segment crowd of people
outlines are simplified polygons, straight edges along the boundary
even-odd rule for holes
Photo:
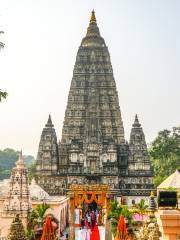
[[[78,240],[100,240],[100,234],[98,225],[102,225],[104,222],[102,216],[102,209],[94,208],[96,207],[89,205],[91,206],[86,205],[85,207],[84,205],[84,211],[80,211],[80,215],[79,216],[80,220],[79,224],[80,223],[79,227],[76,228],[75,235],[75,239]],[[64,240],[68,239],[68,233],[66,232],[62,232],[60,229],[60,239]]]
[[[101,211],[98,211],[98,209],[94,210],[87,209],[84,213],[84,217],[83,215],[81,221],[80,229],[78,233],[78,240],[100,240],[100,236],[98,227],[98,223],[101,222],[102,222],[102,216]]]
[[[95,225],[96,222],[97,224],[97,225],[102,223],[102,216],[101,211],[98,211],[98,209],[90,211],[90,209],[89,209],[85,211],[84,215],[81,220],[81,228],[87,227],[91,229],[92,231]]]

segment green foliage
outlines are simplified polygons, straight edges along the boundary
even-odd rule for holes
[[[36,166],[34,162],[32,163],[30,163],[32,164],[28,166],[28,175],[29,183],[31,183],[31,181],[34,177],[36,168]]]
[[[139,203],[135,204],[135,212],[139,213],[142,217],[146,212],[148,207],[149,206],[145,204],[145,200],[143,199],[141,199]]]
[[[0,180],[5,179],[10,177],[10,174],[13,167],[15,167],[15,164],[18,159],[19,153],[19,152],[14,150],[14,149],[7,148],[3,150],[0,150]],[[23,155],[26,166],[30,165],[34,160],[34,157],[29,155],[28,156],[24,156]]]
[[[132,213],[128,208],[127,206],[119,205],[120,204],[116,201],[112,202],[111,201],[110,210],[108,216],[109,219],[111,219],[112,229],[113,235],[115,236],[120,215],[123,215],[128,221],[128,225],[131,225],[132,219]]]
[[[7,92],[3,91],[2,92],[0,88],[0,103],[4,97],[4,100],[7,96],[8,95]],[[0,42],[0,44],[1,44],[1,43]]]
[[[34,210],[36,214],[38,217],[38,218],[43,219],[45,214],[48,208],[49,210],[50,206],[48,204],[44,203],[39,205],[38,205],[35,210]]]
[[[173,131],[165,130],[159,132],[158,135],[154,141],[153,141],[149,150],[150,156],[151,156],[154,169],[154,180],[155,186],[157,186],[177,169],[180,167],[180,128],[173,128]]]
[[[4,100],[7,96],[8,95],[7,92],[3,91],[2,92],[0,88],[0,102],[1,102],[3,98]],[[0,50],[5,47],[3,46],[6,45],[2,42],[0,42]],[[3,34],[5,32],[1,31],[0,30],[0,34]]]
[[[44,220],[45,218],[45,214],[48,208],[49,210],[50,206],[48,204],[44,203],[39,205],[29,214],[27,222],[27,230],[26,234],[27,236],[30,240],[34,240],[34,233],[36,228],[38,227],[42,227],[43,225]]]
[[[35,226],[39,225],[38,224],[38,216],[34,210],[28,215],[27,222],[26,236],[27,236],[29,240],[34,240],[35,238],[34,236]]]
[[[47,215],[50,216],[52,221],[57,227],[58,228],[59,221],[57,220],[53,214],[46,214],[47,210],[51,207],[48,204],[44,203],[39,205],[29,214],[27,224],[27,230],[26,234],[29,240],[34,240],[34,234],[36,229],[40,227],[42,228],[45,221]]]
[[[3,46],[6,45],[2,42],[0,42],[0,49],[5,47]],[[4,34],[4,32],[2,31],[0,31],[0,34]],[[1,91],[0,90],[0,92],[1,92]],[[0,99],[1,99],[1,98],[0,97]]]

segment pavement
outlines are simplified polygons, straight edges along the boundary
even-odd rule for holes
[[[75,228],[75,240],[87,240],[85,239],[86,233],[86,229],[83,229],[81,230],[79,228]],[[100,235],[100,240],[105,240],[105,227],[103,226],[98,226],[99,231]],[[83,238],[84,239],[78,239],[79,233],[81,231]]]

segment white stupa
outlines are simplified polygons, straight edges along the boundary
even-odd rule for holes
[[[50,197],[48,193],[44,190],[36,183],[35,179],[32,179],[31,183],[29,187],[30,192],[31,200],[39,200],[37,201],[41,200],[41,201],[50,199]]]

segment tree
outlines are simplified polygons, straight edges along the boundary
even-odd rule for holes
[[[39,205],[30,213],[29,217],[28,215],[27,233],[28,238],[33,240],[34,238],[34,233],[37,227],[39,228],[43,227],[43,225],[47,216],[50,216],[51,218],[51,222],[53,222],[56,230],[58,227],[59,221],[55,218],[53,214],[47,214],[47,210],[51,207],[48,204],[44,203]]]
[[[0,103],[4,97],[4,100],[7,96],[8,95],[7,92],[3,91],[2,92],[0,88]],[[4,49],[4,43],[0,42],[0,51],[3,47]],[[0,34],[3,34],[5,32],[1,31],[0,30]]]
[[[43,221],[43,219],[45,215],[46,211],[51,207],[47,204],[45,203],[38,205],[35,210],[34,210],[36,214],[41,221]]]
[[[141,199],[139,203],[135,204],[135,209],[136,207],[135,212],[136,212],[140,214],[142,218],[143,221],[143,216],[146,212],[148,207],[149,206],[145,204],[145,200],[143,199]]]
[[[117,231],[117,228],[120,217],[120,216],[124,216],[127,221],[129,226],[131,225],[132,217],[132,213],[128,208],[127,206],[118,205],[120,204],[117,201],[111,202],[110,209],[108,216],[111,220],[112,226],[112,230],[114,237]]]
[[[157,186],[166,178],[171,174],[177,169],[178,169],[180,160],[180,127],[176,128],[172,128],[174,129],[172,131],[168,130],[164,130],[159,132],[157,137],[156,138],[152,143],[149,150],[150,156],[151,156],[154,169],[154,180],[155,186]]]
[[[3,98],[4,100],[7,96],[8,95],[7,92],[5,92],[1,91],[1,88],[0,91],[0,102],[1,102]]]
[[[31,184],[31,180],[34,178],[36,167],[35,163],[30,163],[32,164],[28,166],[28,179]]]
[[[15,164],[18,159],[19,153],[20,152],[13,149],[7,148],[3,150],[0,150],[0,180],[2,179],[9,178],[10,176],[11,171],[14,166],[15,168]],[[34,157],[29,155],[27,156],[25,155],[23,156],[24,160],[26,166],[31,165],[34,161]],[[33,168],[32,170],[30,166],[30,176],[32,176],[33,172]]]

